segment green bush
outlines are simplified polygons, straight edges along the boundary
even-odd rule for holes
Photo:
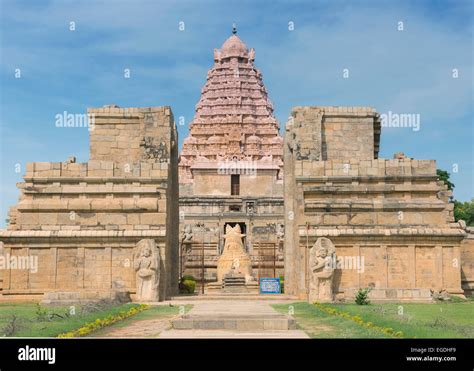
[[[370,302],[368,298],[368,295],[370,291],[370,288],[366,288],[362,289],[362,288],[358,290],[355,299],[355,303],[359,305],[368,305]]]
[[[281,292],[283,295],[284,291],[284,276],[280,276],[279,279],[280,277],[280,282]]]
[[[193,280],[183,280],[180,286],[180,288],[182,291],[182,293],[186,293],[190,294],[194,293],[196,285],[196,282]]]
[[[183,281],[189,280],[193,281],[197,281],[196,280],[192,275],[182,275],[184,276],[180,279]]]

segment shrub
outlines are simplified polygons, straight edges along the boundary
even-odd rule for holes
[[[366,288],[362,289],[359,289],[357,292],[355,299],[355,303],[359,305],[368,305],[370,302],[368,298],[368,295],[370,291],[370,288]]]
[[[197,280],[193,277],[195,276],[189,275],[182,275],[184,276],[180,279],[183,281],[189,280],[193,281],[195,281]]]
[[[192,294],[195,292],[196,282],[195,278],[191,275],[183,275],[179,284],[179,289],[180,293],[187,294]]]
[[[180,288],[183,293],[186,293],[190,294],[194,293],[196,285],[196,282],[193,280],[183,280],[181,284],[180,283]]]

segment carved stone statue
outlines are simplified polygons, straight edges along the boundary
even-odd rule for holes
[[[214,49],[214,61],[216,62],[220,62],[220,51],[218,49]]]
[[[185,242],[190,242],[193,238],[193,234],[191,225],[187,224],[186,224],[184,228],[184,229],[182,237],[182,241]]]
[[[316,301],[321,302],[332,302],[334,298],[332,286],[336,259],[336,250],[332,241],[325,237],[317,238],[317,240],[310,251],[309,266],[310,272],[309,295],[309,300],[311,303]]]
[[[246,235],[241,233],[240,225],[238,223],[234,228],[227,224],[225,238],[225,243],[222,255],[219,257],[217,265],[217,276],[218,282],[222,282],[223,278],[228,274],[244,276],[246,283],[253,281],[251,262],[249,254],[245,250],[241,239]]]
[[[255,49],[253,48],[251,48],[249,52],[249,62],[253,62],[255,59]]]
[[[134,268],[136,273],[136,300],[147,302],[159,301],[160,262],[160,258],[159,251],[154,240],[152,239],[142,239],[137,243],[136,248],[134,264]]]
[[[184,248],[185,252],[190,252],[191,250],[191,244],[193,237],[192,225],[186,224],[182,233],[181,243],[183,248]]]
[[[284,224],[280,223],[277,223],[276,226],[276,235],[278,242],[280,242],[284,240],[284,233],[285,235],[284,228]]]
[[[276,227],[275,228],[278,247],[279,252],[283,252],[284,244],[285,228],[283,223],[276,223]]]

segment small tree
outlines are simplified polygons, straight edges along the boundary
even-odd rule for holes
[[[451,181],[450,183],[450,175],[447,171],[439,169],[437,169],[437,175],[439,179],[440,180],[441,180],[447,185],[448,189],[448,190],[452,190],[456,187],[455,186]]]
[[[454,200],[454,213],[455,221],[461,220],[465,221],[467,226],[474,226],[474,198],[470,200],[472,201],[464,202],[465,203]]]
[[[370,304],[370,300],[368,299],[368,295],[371,290],[370,288],[362,288],[357,291],[357,293],[355,299],[356,304],[361,305],[366,305]]]

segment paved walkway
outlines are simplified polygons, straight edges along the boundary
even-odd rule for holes
[[[94,337],[117,338],[151,338],[158,337],[161,332],[170,328],[171,326],[170,320],[174,317],[164,317],[166,318],[161,317],[156,319],[142,320],[138,320],[131,323],[123,327],[116,327],[102,330],[97,336],[93,335]]]
[[[95,337],[130,338],[161,338],[306,338],[310,337],[302,330],[254,330],[200,329],[172,329],[171,320],[182,318],[178,315],[170,315],[163,317],[157,315],[157,318],[153,318],[133,321],[129,324],[122,326],[124,327],[116,326],[104,329],[96,335],[91,335]],[[220,318],[228,317],[237,318],[244,321],[247,319],[281,317],[281,314],[272,308],[271,304],[281,303],[291,303],[287,301],[259,300],[202,300],[192,301],[184,299],[172,300],[172,305],[176,306],[188,304],[192,304],[193,308],[185,315],[185,318],[201,318],[205,317]],[[170,302],[156,303],[159,305],[169,305]]]
[[[226,317],[230,316],[244,318],[252,318],[273,317],[282,315],[270,306],[279,301],[259,300],[206,300],[192,302],[193,307],[188,314],[189,317]],[[187,330],[175,329],[171,328],[160,333],[159,338],[310,338],[303,330],[267,330],[249,331],[196,329]],[[186,300],[182,302],[174,300],[173,305],[185,304]]]

